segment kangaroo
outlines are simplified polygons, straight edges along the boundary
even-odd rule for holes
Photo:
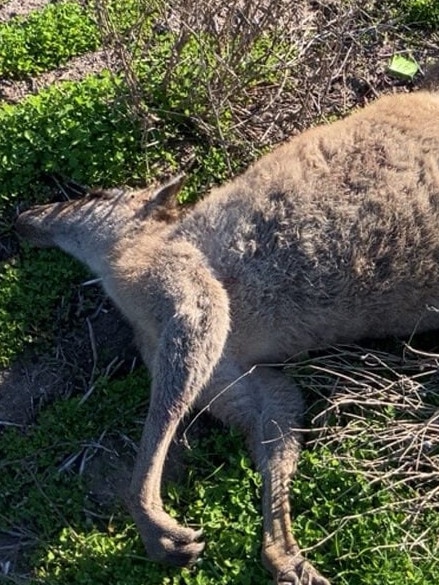
[[[83,199],[34,207],[18,216],[17,231],[36,247],[57,246],[83,262],[102,279],[103,287],[132,325],[143,358],[153,377],[150,405],[130,488],[130,509],[150,558],[178,565],[193,563],[202,551],[201,532],[181,525],[163,510],[161,495],[162,471],[167,452],[179,423],[194,408],[207,408],[214,417],[243,431],[254,461],[263,478],[263,560],[278,585],[330,585],[302,555],[290,529],[289,487],[299,456],[304,405],[300,389],[278,369],[267,366],[310,350],[365,337],[402,336],[439,327],[439,314],[427,308],[439,305],[439,95],[430,90],[410,94],[386,96],[343,120],[308,130],[261,158],[244,173],[212,192],[183,214],[176,198],[184,179],[180,176],[165,184],[142,190],[122,190],[92,192]]]

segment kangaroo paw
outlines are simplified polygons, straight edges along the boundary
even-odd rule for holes
[[[148,556],[152,559],[159,562],[179,566],[183,566],[193,564],[198,558],[205,546],[205,542],[198,542],[203,532],[201,529],[197,531],[190,528],[179,525],[177,521],[172,518],[162,510],[157,510],[151,511],[137,508],[131,511],[137,525]]]
[[[291,557],[286,555],[276,563],[277,566],[276,585],[330,585],[329,581],[322,576],[320,574],[313,566],[300,555],[295,555]]]
[[[149,556],[161,562],[178,566],[185,566],[195,563],[205,547],[205,543],[198,540],[202,534],[202,530],[197,531],[187,528],[179,527],[178,531],[163,532],[153,544],[150,543],[146,546]]]
[[[276,585],[330,585],[329,581],[325,578],[315,569],[311,563],[306,560],[298,550],[285,551],[285,549],[281,550],[279,545],[274,544],[265,548],[263,552],[263,560],[266,567],[273,575]]]

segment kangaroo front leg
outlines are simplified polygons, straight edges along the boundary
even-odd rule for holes
[[[154,399],[145,423],[139,452],[136,462],[131,484],[129,507],[137,526],[149,557],[157,561],[178,565],[185,565],[194,562],[204,547],[204,543],[197,542],[202,533],[180,525],[163,510],[161,495],[161,484],[163,468],[170,443],[182,418],[187,412],[193,398],[189,393],[184,393],[176,399],[181,403],[169,405],[172,409],[168,411],[165,401]]]
[[[205,546],[197,541],[201,533],[180,525],[163,510],[161,495],[161,486],[163,467],[170,443],[180,422],[187,413],[208,380],[221,355],[228,334],[228,314],[226,294],[218,290],[213,292],[206,281],[197,296],[196,287],[191,288],[190,302],[178,308],[164,329],[160,338],[153,369],[153,383],[149,410],[131,483],[129,507],[140,533],[147,552],[152,559],[177,565],[193,563]]]
[[[213,414],[224,421],[240,428],[246,437],[255,463],[263,478],[263,502],[264,530],[262,555],[265,566],[271,571],[278,585],[329,585],[328,581],[303,557],[291,531],[290,505],[289,492],[291,478],[295,473],[300,450],[300,426],[304,408],[300,390],[281,372],[273,368],[258,367],[246,376],[234,366],[225,364],[215,376],[215,385],[210,385],[209,390],[210,409]],[[221,395],[221,387],[230,387]],[[233,384],[233,379],[238,381]]]

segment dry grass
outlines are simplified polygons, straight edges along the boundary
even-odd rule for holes
[[[363,517],[391,513],[398,514],[402,535],[397,545],[399,549],[407,552],[414,563],[424,562],[426,558],[439,561],[437,536],[426,518],[429,513],[439,509],[439,403],[438,378],[439,354],[421,351],[407,344],[400,354],[378,349],[368,350],[358,346],[336,347],[326,353],[295,365],[287,366],[287,370],[300,385],[317,399],[309,407],[306,433],[308,438],[307,447],[328,450],[340,469],[366,481],[372,493],[383,493],[388,495],[379,506],[360,513],[347,514],[339,518],[336,528],[307,551],[316,549],[346,530],[350,524],[362,521]],[[367,550],[362,550],[361,554],[376,553],[381,546]],[[342,498],[351,498],[348,487]]]
[[[423,352],[406,344],[403,355],[376,350],[369,351],[355,346],[334,348],[332,352],[296,365],[288,367],[295,379],[319,397],[318,401],[310,409],[310,446],[329,446],[345,468],[356,474],[363,473],[371,484],[379,484],[382,489],[397,491],[403,484],[409,488],[410,497],[391,506],[400,506],[403,513],[413,518],[427,509],[439,508],[439,406],[438,377],[439,354]],[[358,457],[360,451],[364,456]]]
[[[191,43],[197,53],[197,82],[193,89],[193,96],[205,95],[204,107],[190,113],[191,121],[207,140],[233,152],[262,147],[276,143],[322,119],[343,114],[354,106],[362,104],[399,85],[410,87],[410,83],[402,83],[387,74],[387,63],[394,53],[410,54],[422,65],[430,58],[439,55],[438,34],[433,32],[416,34],[402,23],[394,9],[376,0],[319,1],[301,0],[293,3],[287,0],[266,0],[262,2],[243,0],[233,3],[223,0],[179,0],[169,5],[158,0],[154,3],[139,1],[139,17],[129,30],[121,31],[105,0],[97,0],[95,4],[99,21],[108,45],[120,56],[131,91],[134,108],[147,129],[153,127],[157,120],[137,77],[135,63],[147,60],[152,46],[160,42],[160,33],[172,32],[173,44],[171,57],[161,80],[164,95],[174,83],[180,83],[180,67],[185,58],[185,49]],[[143,23],[150,18],[156,23],[147,33]],[[231,117],[225,131],[224,115]]]

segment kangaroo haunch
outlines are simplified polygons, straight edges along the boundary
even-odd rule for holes
[[[161,496],[162,469],[169,445],[180,421],[193,408],[208,407],[211,414],[245,433],[253,459],[263,477],[263,559],[279,585],[329,585],[327,581],[303,558],[290,528],[289,483],[299,456],[301,417],[304,409],[300,390],[277,369],[259,366],[243,377],[255,363],[277,363],[304,351],[372,336],[403,335],[439,327],[439,314],[426,308],[439,305],[439,94],[423,91],[412,94],[388,96],[342,121],[308,130],[261,159],[235,180],[215,190],[187,212],[181,212],[175,198],[183,180],[179,177],[158,189],[93,193],[80,200],[40,206],[23,213],[16,222],[19,233],[36,246],[58,246],[88,265],[102,280],[104,288],[132,324],[143,358],[153,377],[150,406],[131,484],[131,510],[150,558],[179,565],[194,562],[204,547],[198,532],[180,525],[163,510]]]

